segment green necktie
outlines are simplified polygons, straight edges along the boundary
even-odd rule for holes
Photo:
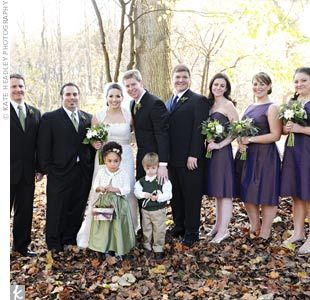
[[[71,115],[71,120],[74,126],[76,131],[78,132],[78,123],[76,119],[76,114],[73,112]]]
[[[24,132],[25,130],[25,121],[26,117],[23,111],[23,109],[22,105],[18,105],[19,115],[18,113],[19,120],[23,129]]]

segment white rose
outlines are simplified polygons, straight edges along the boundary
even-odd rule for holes
[[[92,138],[92,132],[90,131],[88,131],[86,135],[87,138],[90,139]]]
[[[287,109],[284,113],[284,118],[287,120],[289,120],[293,118],[294,116],[294,111],[293,110]]]
[[[215,126],[216,132],[218,134],[224,133],[223,132],[223,126],[219,124]]]

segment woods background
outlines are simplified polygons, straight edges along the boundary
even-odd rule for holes
[[[309,1],[295,0],[239,0],[205,1],[165,0],[79,0],[75,1],[49,0],[39,1],[33,0],[26,5],[32,9],[31,17],[25,13],[20,14],[16,22],[18,28],[11,40],[11,72],[19,72],[25,75],[27,90],[27,100],[44,112],[60,106],[59,93],[60,86],[65,82],[72,81],[79,85],[82,93],[80,107],[93,113],[103,105],[105,83],[113,81],[120,81],[122,72],[133,67],[140,69],[147,89],[166,100],[171,92],[171,68],[178,63],[186,63],[192,71],[192,89],[207,95],[207,82],[216,72],[225,72],[232,81],[232,98],[238,102],[237,107],[240,113],[252,101],[251,82],[252,76],[257,72],[266,71],[273,78],[273,90],[272,99],[279,103],[287,100],[293,93],[292,79],[294,70],[300,66],[310,66],[310,31],[306,16],[310,9]],[[70,33],[66,30],[70,23],[76,22],[79,17],[78,26]],[[36,28],[31,24],[36,19]],[[82,11],[82,17],[75,12]]]

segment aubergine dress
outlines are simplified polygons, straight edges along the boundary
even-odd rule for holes
[[[236,164],[240,163],[242,166],[240,184],[240,198],[242,202],[257,205],[267,205],[278,206],[279,201],[281,178],[281,162],[279,152],[276,143],[273,142],[268,144],[264,144],[254,143],[248,144],[246,161],[241,161],[237,159],[239,151],[236,156]],[[248,107],[245,112],[243,118],[253,118],[254,126],[259,129],[258,135],[262,135],[270,133],[270,131],[267,114],[269,106],[273,103],[266,103],[257,105],[253,104]]]
[[[212,157],[207,159],[206,160],[206,181],[205,192],[208,197],[227,198],[232,198],[236,197],[236,190],[234,166],[233,153],[231,143],[221,149],[216,149],[212,150]],[[214,120],[218,120],[221,125],[223,126],[225,131],[227,132],[230,123],[228,118],[223,114],[219,112],[214,112],[210,115],[210,119]],[[215,142],[220,142],[221,140],[216,139]]]
[[[287,147],[287,140],[286,142],[283,159],[282,168],[281,193],[281,197],[297,197],[301,200],[310,202],[310,136],[308,135],[298,133],[294,133],[294,147]],[[304,108],[307,114],[306,126],[310,126],[310,100],[305,104]]]

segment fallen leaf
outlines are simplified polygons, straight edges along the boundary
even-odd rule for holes
[[[155,267],[149,270],[151,274],[152,273],[157,274],[162,274],[166,273],[166,269],[165,265],[160,264]]]
[[[51,270],[51,269],[53,265],[53,259],[51,251],[48,251],[46,255],[46,262],[45,269],[46,271]]]
[[[269,273],[269,278],[274,279],[280,278],[279,277],[279,273],[275,271],[273,271]]]

